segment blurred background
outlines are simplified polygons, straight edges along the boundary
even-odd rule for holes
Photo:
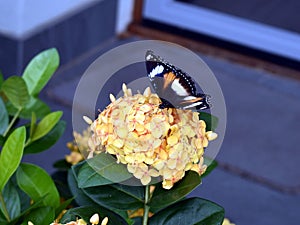
[[[73,96],[77,85],[84,72],[95,59],[106,51],[122,44],[138,40],[155,39],[176,43],[186,47],[197,53],[208,65],[216,76],[224,94],[227,110],[227,130],[221,150],[217,157],[219,165],[191,195],[203,197],[218,203],[224,207],[228,218],[238,225],[265,225],[300,224],[300,130],[300,21],[299,16],[300,2],[295,0],[260,1],[206,0],[162,0],[158,1],[148,0],[46,0],[42,1],[28,0],[0,0],[0,68],[5,77],[13,75],[21,75],[24,68],[32,57],[42,50],[53,47],[58,49],[61,59],[61,65],[53,78],[42,93],[41,97],[55,110],[64,110],[63,119],[67,121],[67,128],[64,135],[56,145],[49,150],[37,155],[27,155],[24,160],[38,164],[50,173],[54,172],[53,162],[64,157],[69,151],[66,147],[66,143],[72,140],[72,119],[71,115]],[[137,73],[130,66],[125,73]]]

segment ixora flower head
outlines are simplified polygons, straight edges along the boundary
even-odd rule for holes
[[[71,221],[65,224],[58,223],[54,222],[49,225],[85,225],[89,224],[82,219],[78,219],[75,221]],[[90,218],[90,224],[93,225],[98,225],[100,221],[99,214],[95,213],[97,214],[95,214],[91,217]],[[108,217],[106,217],[101,221],[101,225],[107,225],[108,221]],[[28,225],[35,225],[30,221],[28,221]]]
[[[206,131],[206,126],[205,122],[199,119],[199,113],[188,110],[184,110],[172,108],[160,109],[161,99],[155,94],[151,93],[150,88],[146,88],[143,94],[138,93],[132,96],[132,91],[123,84],[123,88],[124,96],[117,99],[112,95],[110,95],[111,103],[102,111],[94,122],[91,122],[91,129],[93,134],[89,141],[90,153],[89,157],[93,157],[96,153],[103,151],[115,156],[118,163],[126,164],[128,171],[141,181],[144,186],[151,182],[151,178],[160,176],[163,181],[163,188],[170,189],[178,181],[184,177],[186,171],[191,170],[196,171],[200,175],[204,173],[206,169],[203,158],[204,148],[208,146],[208,141],[215,139],[217,135],[211,131]]]

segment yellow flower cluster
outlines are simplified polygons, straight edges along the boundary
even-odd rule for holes
[[[74,165],[84,160],[86,157],[89,148],[88,143],[88,142],[91,136],[91,131],[89,126],[86,130],[84,130],[82,134],[78,133],[75,131],[74,130],[73,135],[75,139],[73,142],[68,142],[67,145],[71,152],[70,154],[65,156],[66,161],[71,164]]]
[[[132,95],[131,89],[128,89],[124,83],[123,88],[124,96],[116,100],[114,96],[110,94],[111,103],[106,108],[91,125],[91,129],[93,134],[89,142],[91,153],[90,158],[95,151],[102,150],[117,157],[117,161],[127,165],[128,171],[141,181],[143,185],[149,184],[152,177],[156,177],[161,176],[163,180],[163,188],[169,189],[178,181],[184,177],[186,171],[193,170],[201,174],[205,173],[206,167],[203,163],[204,148],[208,146],[208,141],[214,139],[217,135],[210,131],[206,133],[206,125],[204,121],[199,120],[198,113],[190,110],[182,110],[173,108],[163,109],[159,108],[161,101],[159,97],[155,94],[151,93],[150,88],[146,88],[143,94],[139,94]]]
[[[49,224],[52,225],[85,225],[89,224],[87,223],[82,219],[77,219],[79,220],[69,222],[65,224],[57,223],[56,222]],[[90,224],[94,225],[98,225],[100,221],[99,215],[97,213],[93,215],[90,219]],[[108,217],[106,217],[101,221],[101,225],[107,225],[108,221]],[[30,221],[29,220],[28,225],[35,225]]]

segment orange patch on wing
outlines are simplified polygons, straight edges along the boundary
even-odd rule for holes
[[[174,73],[170,72],[169,73],[165,73],[164,76],[165,81],[164,84],[163,89],[165,89],[173,82],[176,77]]]
[[[194,103],[202,100],[204,98],[198,97],[197,98],[184,101],[182,102],[185,103]]]

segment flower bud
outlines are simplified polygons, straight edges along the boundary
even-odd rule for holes
[[[99,216],[97,213],[93,215],[90,219],[90,223],[94,224],[92,225],[97,225],[99,222]]]
[[[108,221],[108,217],[106,217],[102,220],[101,225],[107,225]]]
[[[85,116],[83,116],[83,118],[87,124],[91,125],[93,122],[89,117]]]
[[[113,94],[110,94],[109,97],[111,102],[115,102],[116,99],[115,98]]]
[[[207,133],[206,131],[206,136],[209,141],[215,140],[217,137],[218,136],[216,132],[215,134],[213,131],[208,131]]]

